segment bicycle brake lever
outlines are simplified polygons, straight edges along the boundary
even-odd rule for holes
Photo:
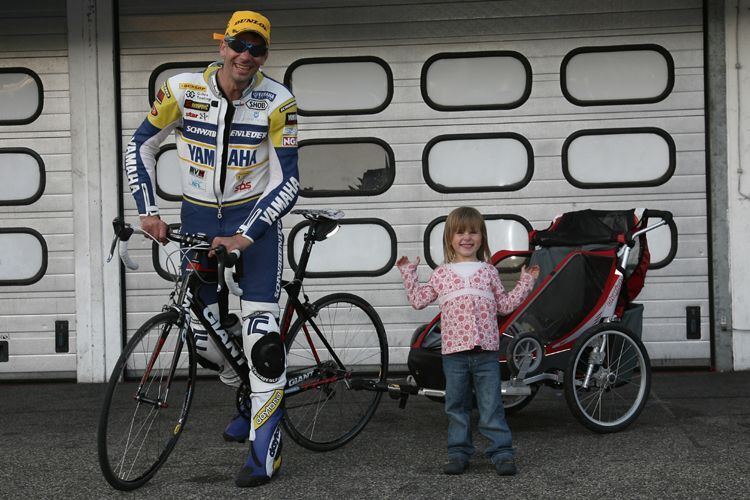
[[[236,263],[239,259],[240,255],[240,251],[238,249],[234,249],[227,257],[228,261],[225,267],[224,272],[223,279],[228,289],[232,294],[236,296],[241,297],[243,292],[242,288],[234,281],[232,274],[233,274],[231,269]]]
[[[112,225],[113,223],[114,236],[111,245],[109,254],[106,262],[109,263],[113,258],[115,249],[119,240],[127,242],[134,232],[131,226],[125,223],[121,218],[117,217],[113,219]]]

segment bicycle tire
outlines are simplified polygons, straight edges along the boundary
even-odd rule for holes
[[[115,366],[108,384],[100,416],[97,437],[99,463],[104,477],[113,488],[126,491],[135,489],[148,482],[163,465],[174,448],[184,428],[192,401],[196,372],[195,344],[192,335],[181,335],[180,315],[175,311],[168,311],[159,314],[146,321],[135,333],[125,347]],[[167,386],[175,351],[180,353],[171,385]],[[152,359],[152,369],[147,369]]]
[[[287,350],[287,394],[284,426],[291,438],[300,445],[314,451],[329,451],[344,445],[356,436],[372,418],[383,392],[373,390],[369,384],[386,381],[388,366],[387,338],[383,324],[374,308],[361,297],[345,293],[327,295],[313,303],[313,322],[331,348],[326,347],[310,321],[298,318],[290,329],[285,342]],[[342,366],[338,366],[333,356],[338,357]]]
[[[651,370],[649,358],[645,348],[639,338],[628,329],[618,323],[604,323],[589,329],[576,343],[564,379],[564,391],[569,408],[579,421],[586,427],[596,432],[603,433],[617,432],[627,427],[638,417],[645,405],[650,391],[651,377]],[[599,358],[592,356],[593,349],[601,344],[602,340],[606,340],[606,348]],[[585,388],[583,383],[589,368],[591,364],[590,384]]]

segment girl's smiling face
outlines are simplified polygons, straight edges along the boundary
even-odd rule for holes
[[[479,251],[482,241],[482,235],[478,228],[462,228],[454,234],[451,240],[451,246],[455,253],[455,258],[454,262],[473,262],[478,261],[477,252]]]

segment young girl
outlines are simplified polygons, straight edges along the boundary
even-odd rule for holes
[[[426,285],[420,287],[416,272],[419,258],[412,264],[406,256],[401,257],[396,264],[403,278],[409,301],[415,309],[422,309],[438,298],[442,316],[441,320],[443,365],[446,382],[445,411],[448,417],[448,461],[443,468],[445,474],[463,474],[474,452],[470,422],[472,403],[472,387],[476,396],[480,416],[479,431],[491,442],[485,453],[500,475],[514,475],[516,471],[510,431],[505,419],[500,387],[499,340],[497,314],[508,315],[526,298],[539,274],[538,265],[528,269],[522,268],[520,280],[510,293],[505,292],[496,269],[488,261],[490,256],[485,223],[480,213],[475,208],[461,207],[451,211],[446,220],[443,239],[445,263],[437,267]]]

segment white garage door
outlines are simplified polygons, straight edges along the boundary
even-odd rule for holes
[[[37,0],[31,3],[4,5],[0,25],[0,160],[0,379],[60,376],[76,377],[76,343],[73,216],[68,61],[65,2]]]
[[[305,194],[298,206],[341,208],[350,217],[394,229],[381,234],[395,241],[376,246],[378,255],[361,255],[337,251],[337,277],[309,279],[306,290],[314,297],[336,290],[361,294],[375,306],[385,322],[394,366],[404,362],[412,330],[438,312],[435,306],[419,313],[408,306],[398,275],[390,266],[397,255],[424,255],[429,224],[459,205],[473,205],[493,220],[517,220],[513,232],[502,222],[491,236],[494,247],[518,247],[517,228],[545,228],[556,214],[577,209],[623,209],[641,207],[672,211],[679,231],[679,246],[672,262],[650,272],[639,300],[645,304],[644,339],[655,364],[709,364],[709,321],[703,67],[703,20],[700,0],[649,0],[627,2],[591,1],[382,2],[332,1],[260,1],[251,6],[271,18],[273,46],[265,71],[273,78],[290,82],[300,101],[300,173]],[[198,1],[154,2],[121,2],[120,29],[123,145],[151,106],[147,96],[176,62],[186,68],[219,57],[210,33],[221,32],[232,10],[248,8],[247,3],[222,2],[222,11],[202,12]],[[127,275],[127,324],[129,333],[158,309],[166,295],[165,282],[152,272],[150,249],[144,243],[136,254],[143,270]],[[664,233],[653,238],[654,261],[671,256]],[[178,202],[161,201],[167,221],[177,222]],[[135,220],[134,206],[128,193],[123,193],[128,218]],[[300,220],[290,215],[285,221],[287,231]],[[688,331],[687,310],[698,317]],[[163,191],[168,199],[170,187],[165,178]],[[430,271],[426,265],[420,271],[425,279]]]

